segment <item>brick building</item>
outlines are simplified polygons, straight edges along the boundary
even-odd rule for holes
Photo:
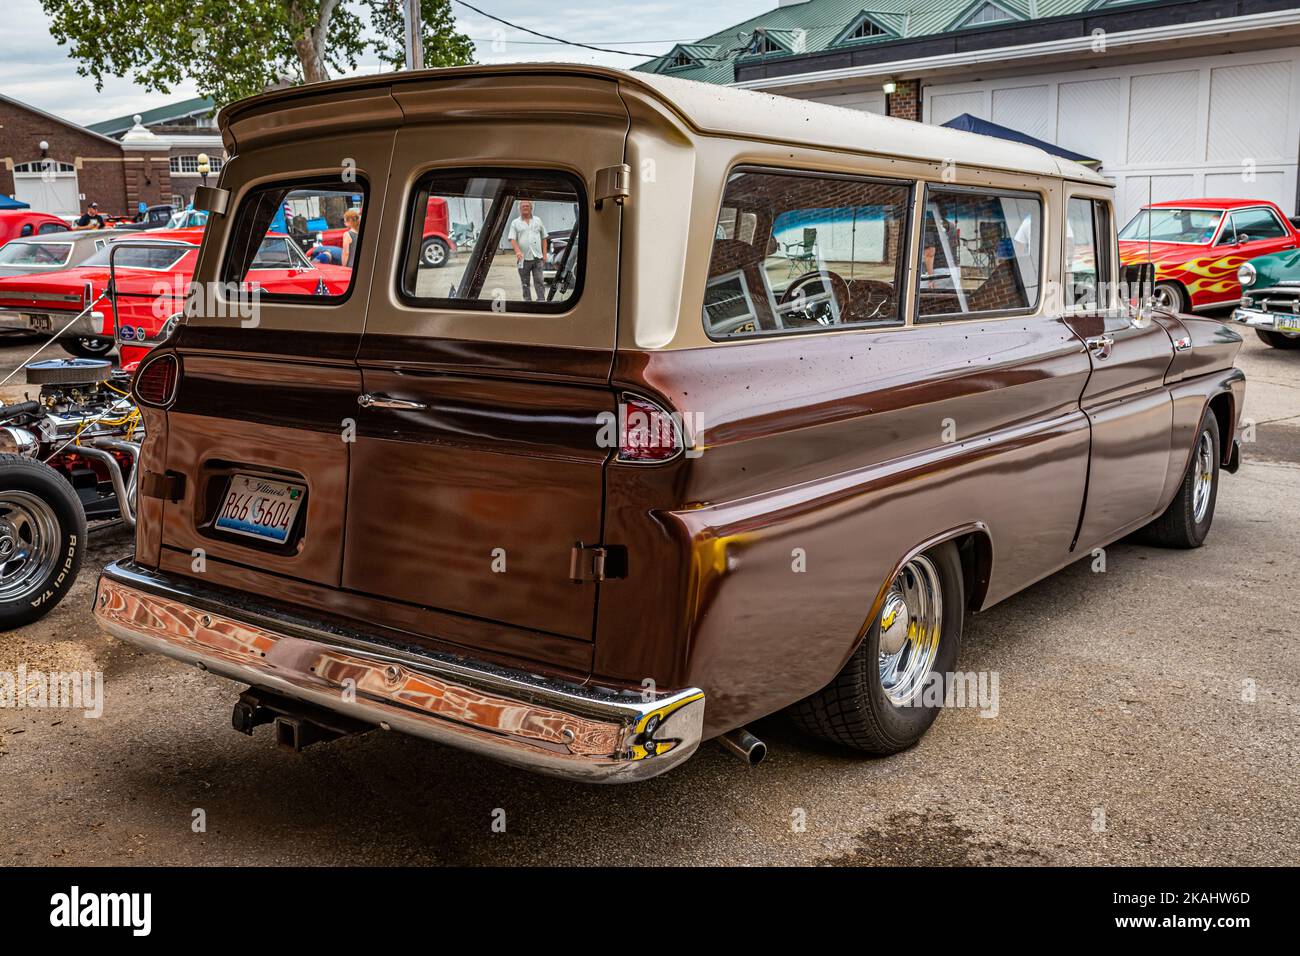
[[[122,143],[0,94],[0,193],[28,202],[36,210],[64,216],[78,215],[85,202],[97,201],[104,212],[125,215],[127,204],[124,175],[125,155]]]
[[[200,182],[197,155],[207,153],[214,175],[219,171],[224,155],[221,140],[212,123],[212,101],[191,100],[87,128],[0,94],[0,193],[28,202],[35,210],[73,218],[91,201],[97,202],[102,212],[112,215],[133,215],[141,204],[169,203],[184,207]],[[106,125],[112,133],[100,131]]]

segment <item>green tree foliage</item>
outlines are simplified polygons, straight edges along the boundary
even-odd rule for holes
[[[356,67],[361,56],[369,50],[394,69],[404,64],[404,37],[401,4],[393,0],[92,0],[42,0],[54,39],[67,46],[82,75],[92,77],[100,89],[105,76],[128,77],[148,89],[166,92],[186,79],[221,105],[283,83],[319,82]],[[421,0],[422,32],[426,67],[449,66],[474,62],[471,39],[456,30],[450,0]]]

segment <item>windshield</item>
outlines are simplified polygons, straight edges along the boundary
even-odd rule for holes
[[[97,251],[83,262],[83,266],[108,266],[110,253],[115,248],[120,250],[114,258],[115,267],[160,270],[170,269],[182,256],[198,247],[187,244],[167,247],[158,247],[127,244],[112,244]]]
[[[172,215],[166,227],[172,229],[203,226],[207,224],[208,212],[196,210],[182,210]]]
[[[261,244],[250,267],[252,269],[306,269],[313,268],[297,248],[284,237],[267,237]]]
[[[1171,208],[1141,210],[1120,232],[1119,239],[1147,241],[1149,235],[1150,241],[1201,244],[1209,242],[1213,239],[1223,215],[1222,210]]]
[[[65,265],[70,259],[72,251],[72,243],[30,243],[11,241],[0,249],[0,265],[17,265],[37,267],[57,267]]]

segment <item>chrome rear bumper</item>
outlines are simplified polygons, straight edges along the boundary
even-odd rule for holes
[[[49,334],[61,330],[72,318],[71,314],[55,312],[49,313],[0,310],[0,329]],[[102,329],[104,316],[102,312],[93,312],[79,317],[61,333],[61,337],[103,337]]]
[[[94,613],[103,628],[115,637],[237,681],[326,708],[370,724],[434,740],[538,772],[586,782],[628,783],[655,776],[685,761],[699,746],[703,727],[704,693],[694,688],[645,699],[636,693],[571,684],[464,658],[386,646],[359,632],[328,626],[243,602],[245,595],[200,587],[187,579],[144,571],[124,561],[106,567],[98,582]]]

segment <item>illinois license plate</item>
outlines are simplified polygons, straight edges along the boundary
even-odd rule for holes
[[[256,477],[236,474],[231,477],[216,523],[218,529],[278,543],[286,542],[292,529],[305,494],[304,486]]]
[[[1279,314],[1274,317],[1274,325],[1277,330],[1286,331],[1300,331],[1300,315]]]

